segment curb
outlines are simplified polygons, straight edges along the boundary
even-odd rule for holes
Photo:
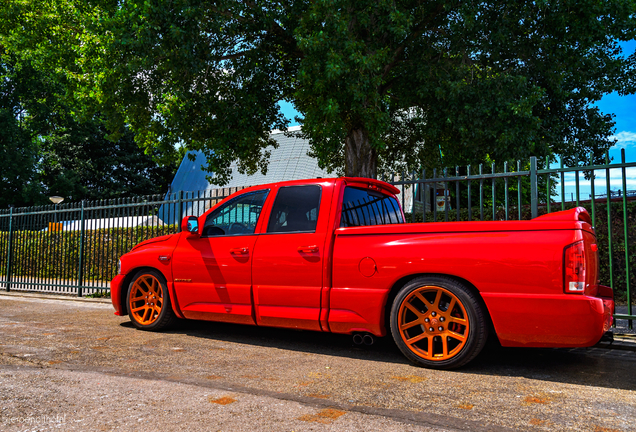
[[[111,304],[111,298],[94,298],[80,297],[69,295],[62,295],[48,294],[34,293],[10,291],[8,292],[4,291],[0,291],[0,298],[4,296],[9,297],[19,297],[26,298],[43,299],[56,300],[71,301],[87,303],[94,303]]]
[[[626,347],[631,347],[636,349],[636,335],[632,334],[625,334],[619,333],[614,335],[614,340],[612,344],[610,344],[611,347],[615,347],[619,346]]]

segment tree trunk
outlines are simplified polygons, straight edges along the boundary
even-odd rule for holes
[[[377,152],[370,146],[368,131],[364,128],[350,130],[345,140],[345,175],[349,177],[356,177],[377,178]]]

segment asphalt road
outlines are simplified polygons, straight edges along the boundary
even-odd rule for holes
[[[491,346],[469,366],[457,371],[433,371],[409,365],[388,337],[369,348],[356,348],[347,336],[196,321],[181,322],[174,329],[159,334],[134,330],[127,317],[114,317],[112,307],[106,303],[56,300],[0,295],[0,431],[66,430],[227,431],[267,430],[280,431],[461,430],[576,430],[602,432],[636,430],[636,340],[626,336],[613,345],[583,349],[508,349]]]

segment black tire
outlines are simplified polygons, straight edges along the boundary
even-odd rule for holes
[[[167,328],[176,321],[176,317],[172,309],[166,281],[162,274],[155,270],[140,270],[133,277],[129,285],[126,298],[128,313],[132,323],[136,328],[151,331],[158,331]]]
[[[407,358],[416,365],[434,369],[452,369],[461,367],[475,358],[483,349],[488,338],[488,322],[485,310],[480,298],[470,289],[463,284],[451,278],[440,276],[423,276],[412,280],[400,289],[391,307],[390,326],[393,338],[398,347]]]

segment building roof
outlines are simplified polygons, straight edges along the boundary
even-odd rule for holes
[[[310,149],[308,140],[296,137],[287,137],[283,132],[275,130],[271,132],[271,136],[279,144],[278,148],[267,147],[271,153],[266,176],[259,172],[249,176],[238,172],[236,163],[231,163],[232,177],[229,183],[223,186],[221,191],[218,186],[210,184],[205,177],[215,175],[202,170],[207,164],[206,159],[202,152],[198,151],[189,152],[195,156],[193,161],[186,154],[171,184],[170,192],[166,194],[166,200],[173,200],[173,203],[161,205],[158,215],[161,220],[168,224],[178,223],[184,215],[200,215],[218,201],[212,198],[212,193],[216,198],[218,191],[223,195],[229,194],[240,188],[284,181],[323,177],[334,177],[325,170],[320,169],[316,160],[306,154]],[[180,196],[186,200],[181,207],[174,203]],[[300,127],[288,128],[290,132],[299,131]],[[179,195],[180,191],[186,194]]]
[[[271,151],[267,172],[264,176],[260,171],[251,176],[239,173],[236,162],[231,164],[232,177],[229,183],[223,187],[227,188],[251,186],[289,180],[333,176],[318,167],[317,160],[307,155],[310,148],[308,140],[297,137],[289,137],[279,131],[271,131],[271,137],[279,143],[279,148],[268,147],[267,150]],[[207,173],[201,168],[206,166],[206,158],[200,151],[189,152],[196,156],[193,162],[186,154],[171,185],[171,192],[184,191],[201,191],[219,188],[210,184],[205,177],[214,173]],[[301,127],[291,127],[289,131],[298,131]]]

